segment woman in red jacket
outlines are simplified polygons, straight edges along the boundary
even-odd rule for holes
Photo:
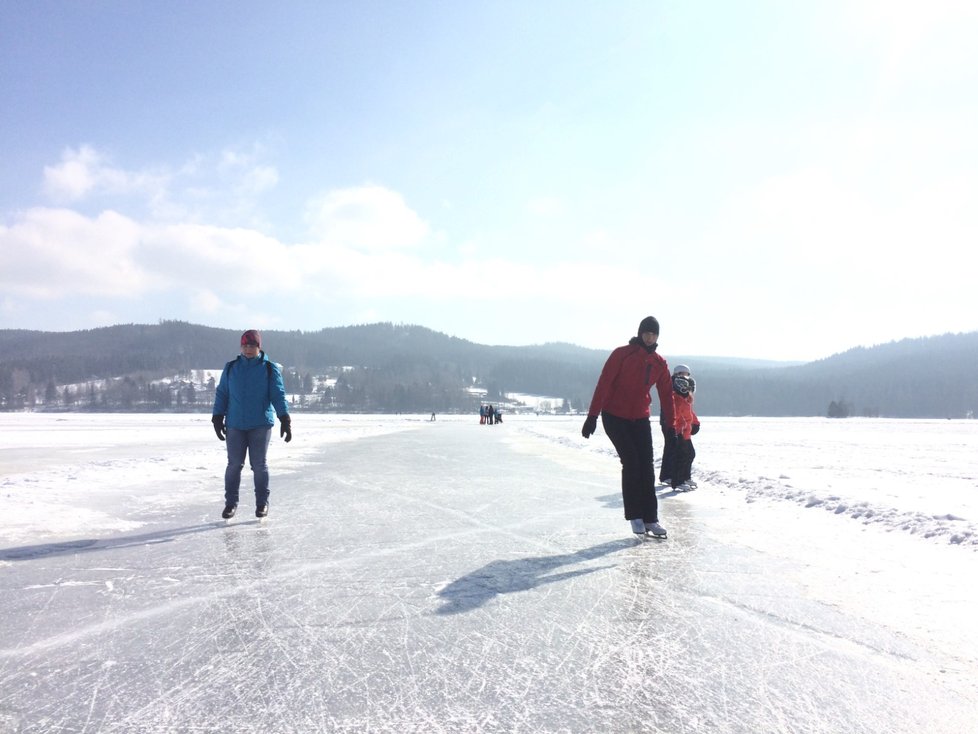
[[[595,431],[599,414],[605,431],[615,447],[622,465],[622,490],[625,518],[630,521],[634,533],[643,536],[647,534],[662,538],[666,538],[666,531],[659,523],[657,505],[650,420],[651,386],[655,386],[667,420],[673,422],[672,388],[669,369],[665,359],[656,353],[659,325],[657,320],[651,316],[642,320],[638,329],[638,336],[631,339],[627,345],[615,349],[608,358],[600,375],[582,431],[583,438],[589,438]]]

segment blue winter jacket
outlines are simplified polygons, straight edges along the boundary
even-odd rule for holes
[[[274,425],[274,417],[288,415],[288,404],[286,400],[283,378],[277,365],[269,360],[262,350],[259,356],[249,359],[241,355],[224,370],[215,394],[215,399],[212,415],[226,415],[226,426],[233,429],[246,430]]]

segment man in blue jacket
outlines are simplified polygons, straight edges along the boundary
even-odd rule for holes
[[[238,503],[241,474],[247,452],[254,477],[257,517],[264,518],[268,515],[269,473],[266,458],[276,414],[281,422],[280,435],[288,442],[292,439],[291,424],[282,375],[278,365],[270,361],[261,349],[261,333],[256,330],[247,330],[241,336],[241,355],[226,365],[215,394],[212,420],[218,439],[227,443],[228,462],[225,474],[225,507],[221,517],[228,519],[234,516]]]

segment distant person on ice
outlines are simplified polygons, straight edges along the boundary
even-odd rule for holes
[[[276,413],[281,423],[280,435],[288,443],[292,438],[291,423],[281,371],[261,349],[261,333],[256,330],[247,330],[241,336],[241,354],[225,366],[215,394],[212,420],[217,437],[224,442],[226,437],[228,462],[225,474],[225,507],[221,517],[228,519],[234,516],[238,503],[241,474],[247,453],[254,476],[256,516],[260,518],[267,516],[269,508],[269,473],[266,458]]]
[[[641,321],[637,336],[632,338],[627,345],[615,349],[608,358],[600,375],[582,431],[583,437],[587,439],[595,432],[600,414],[604,429],[615,448],[622,464],[622,491],[625,519],[630,520],[632,532],[642,536],[649,534],[664,539],[667,531],[659,524],[650,417],[650,389],[654,384],[669,423],[673,422],[672,386],[669,369],[665,359],[656,353],[659,325],[658,320],[650,316]]]
[[[691,439],[698,431],[701,424],[693,409],[695,382],[687,365],[679,364],[674,368],[672,376],[674,416],[672,427],[671,452],[668,477],[672,488],[682,491],[696,490],[697,485],[691,478],[691,466],[696,453]],[[664,457],[663,466],[667,463]]]

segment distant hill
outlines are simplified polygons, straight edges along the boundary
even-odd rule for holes
[[[284,366],[289,393],[299,396],[297,409],[378,412],[450,412],[475,410],[480,400],[502,402],[507,392],[554,397],[569,411],[585,411],[608,352],[558,342],[524,347],[481,345],[414,325],[375,323],[314,331],[267,331],[262,335],[270,357]],[[665,355],[671,364],[689,363],[697,379],[697,413],[703,415],[815,416],[828,415],[875,415],[891,417],[972,417],[978,409],[978,336],[978,332],[911,339],[870,348],[859,348],[806,364],[736,358]],[[237,354],[237,331],[166,320],[156,325],[131,324],[64,333],[0,329],[0,409],[149,410],[210,410],[209,377]]]

